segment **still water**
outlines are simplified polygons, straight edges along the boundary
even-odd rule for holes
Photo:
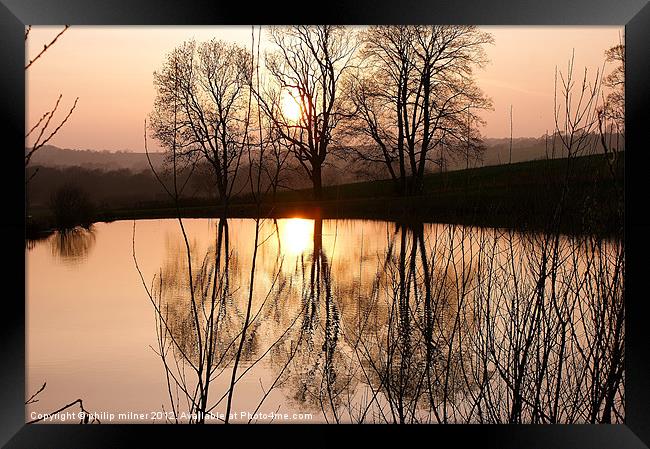
[[[309,220],[296,218],[273,220],[230,219],[226,222],[206,219],[178,220],[146,220],[103,223],[29,244],[27,251],[26,288],[27,399],[46,382],[38,402],[26,406],[27,422],[37,413],[49,413],[81,397],[87,411],[100,414],[103,422],[191,422],[208,411],[206,422],[223,421],[235,363],[237,368],[231,406],[231,422],[612,422],[623,420],[623,294],[624,250],[621,242],[585,237],[548,236],[451,225],[352,220]]]

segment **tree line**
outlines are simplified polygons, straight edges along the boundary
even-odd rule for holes
[[[482,150],[480,110],[491,107],[491,102],[477,85],[473,72],[487,62],[483,46],[492,43],[492,37],[474,26],[374,26],[361,30],[340,26],[309,26],[270,27],[267,31],[270,48],[261,59],[259,46],[248,49],[215,38],[206,42],[186,41],[171,51],[154,77],[156,96],[148,124],[149,134],[170,151],[173,142],[178,163],[190,168],[201,161],[210,167],[221,204],[226,207],[241,170],[243,157],[250,152],[262,151],[259,170],[251,170],[264,177],[272,192],[276,191],[288,166],[295,164],[311,182],[314,199],[322,199],[323,167],[335,158],[363,163],[381,170],[392,179],[397,193],[407,195],[420,194],[424,175],[432,164],[442,164],[445,157],[477,158]]]

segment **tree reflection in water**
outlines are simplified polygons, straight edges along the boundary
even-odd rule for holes
[[[310,257],[300,257],[298,276],[303,313],[301,328],[301,344],[288,368],[287,387],[290,391],[290,398],[303,408],[320,409],[326,421],[332,420],[336,422],[340,420],[339,409],[350,390],[350,384],[354,380],[350,373],[350,361],[338,346],[341,335],[341,317],[338,305],[338,298],[334,297],[332,286],[332,269],[323,246],[323,219],[315,219],[313,227],[313,244]]]
[[[563,237],[449,225],[394,223],[379,249],[354,248],[348,240],[340,251],[323,244],[337,240],[339,223],[315,220],[309,232],[302,222],[288,228],[286,220],[263,225],[252,312],[241,359],[245,363],[236,381],[246,376],[260,362],[271,374],[258,393],[247,383],[240,394],[257,395],[260,409],[273,390],[281,392],[284,402],[280,410],[310,410],[327,422],[541,423],[564,422],[622,422],[623,413],[623,302],[624,246],[619,242],[587,237]],[[168,258],[150,288],[158,316],[159,353],[165,367],[173,410],[179,410],[184,395],[189,410],[211,412],[221,405],[229,387],[208,396],[209,385],[232,365],[243,325],[247,296],[248,252],[237,238],[232,245],[227,221],[218,223],[214,244],[206,252],[191,244],[189,265],[181,243],[168,244]],[[286,228],[292,230],[295,245],[287,238]],[[311,233],[311,248],[301,240]],[[190,283],[188,266],[194,267]]]
[[[92,226],[88,228],[80,227],[76,227],[69,229],[57,231],[52,234],[49,239],[52,255],[67,264],[75,265],[87,259],[87,258],[95,243],[96,238],[94,229]]]

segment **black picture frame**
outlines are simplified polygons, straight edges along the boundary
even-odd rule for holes
[[[216,444],[225,444],[223,437],[237,437],[242,426],[209,426],[199,429],[182,426],[117,425],[83,426],[50,424],[25,426],[24,404],[25,370],[25,249],[24,172],[19,148],[24,144],[25,112],[24,56],[24,25],[166,25],[314,23],[359,24],[392,23],[425,23],[499,25],[625,25],[626,53],[626,142],[631,151],[625,151],[625,240],[627,248],[626,334],[625,425],[458,425],[409,427],[406,434],[390,426],[256,426],[253,431],[246,429],[246,446],[269,443],[302,444],[336,444],[351,431],[360,432],[357,438],[383,440],[397,435],[406,444],[423,437],[432,442],[448,441],[460,447],[581,448],[641,448],[650,446],[650,326],[646,324],[648,300],[643,279],[647,277],[650,221],[644,212],[647,202],[648,136],[650,88],[650,6],[645,0],[538,0],[486,2],[478,0],[447,1],[385,0],[328,1],[315,9],[308,4],[267,2],[257,6],[247,2],[194,0],[181,2],[170,0],[109,0],[90,2],[79,0],[0,0],[0,50],[1,118],[6,130],[2,137],[3,154],[0,179],[4,214],[0,224],[4,237],[5,263],[1,273],[4,294],[0,308],[0,442],[9,448],[28,447],[122,447],[141,446],[136,441],[145,441],[147,447],[183,444],[201,437]]]

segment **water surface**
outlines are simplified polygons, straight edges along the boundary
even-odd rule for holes
[[[254,219],[183,220],[186,240],[177,219],[106,222],[34,243],[27,251],[27,398],[47,381],[46,389],[25,413],[52,411],[81,397],[87,410],[114,416],[112,422],[143,422],[174,420],[170,414],[195,411],[188,396],[215,415],[215,423],[226,409],[227,394],[250,299],[249,323],[241,351],[231,411],[236,422],[584,422],[622,419],[622,278],[624,259],[621,243],[588,237],[558,237],[451,225],[351,220],[266,219],[260,222],[252,294],[249,289],[257,230]],[[209,373],[198,375],[192,370],[209,359]],[[196,389],[205,391],[205,398],[197,399]]]

